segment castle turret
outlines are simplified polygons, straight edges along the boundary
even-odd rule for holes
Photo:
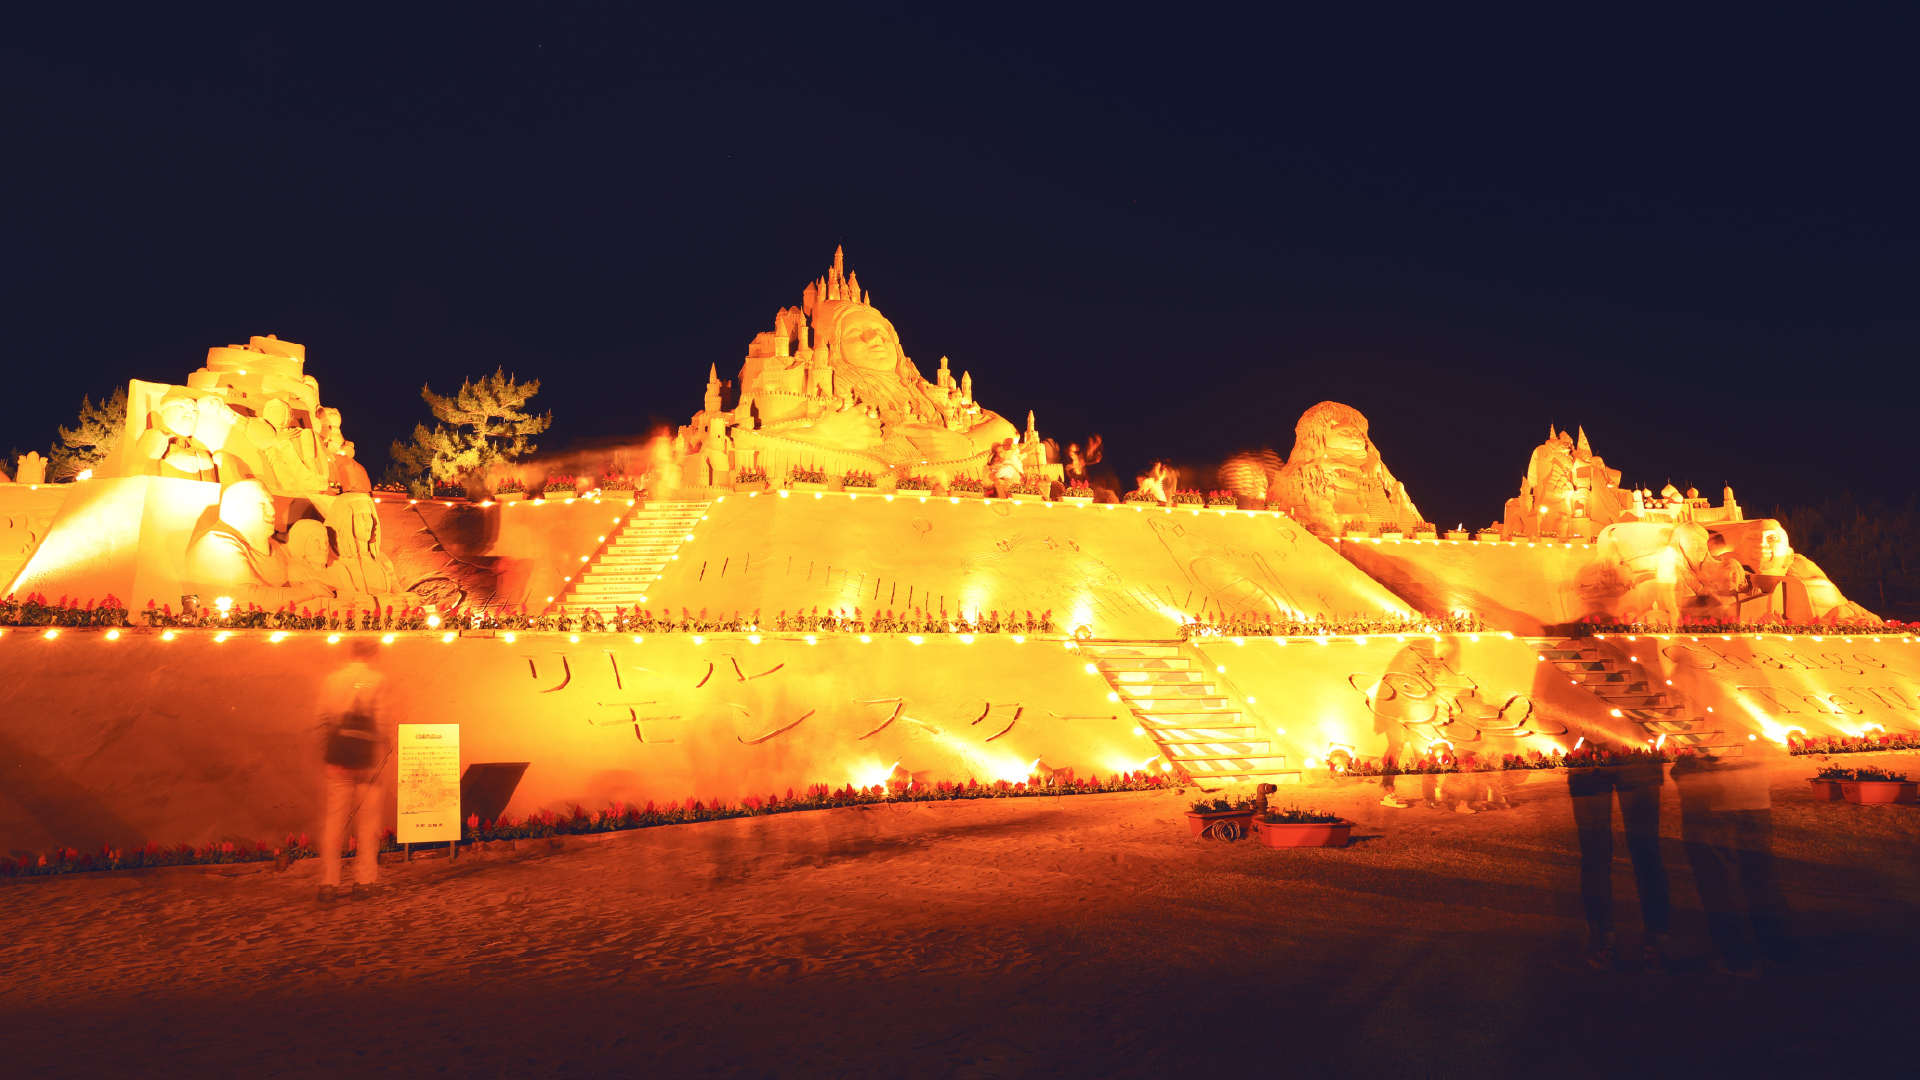
[[[710,365],[710,374],[709,381],[706,387],[703,406],[705,412],[709,414],[719,413],[722,406],[722,385],[717,375],[717,365]]]

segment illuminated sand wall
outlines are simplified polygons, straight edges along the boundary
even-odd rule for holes
[[[508,812],[650,799],[735,798],[821,783],[881,783],[896,763],[922,781],[1023,779],[1034,761],[1100,774],[1145,766],[1156,753],[1077,652],[1056,641],[1016,642],[1009,636],[903,638],[781,635],[692,637],[522,634],[515,640],[401,635],[379,662],[394,678],[398,719],[463,724],[463,762],[530,762]],[[267,838],[315,828],[320,731],[312,699],[319,680],[345,658],[322,634],[241,633],[220,644],[209,634],[63,633],[55,640],[12,629],[0,635],[0,847],[35,851],[53,844]],[[1217,668],[1230,705],[1278,739],[1291,761],[1309,765],[1337,746],[1375,757],[1385,744],[1374,723],[1382,682],[1435,704],[1457,749],[1494,754],[1570,745],[1579,737],[1638,742],[1646,735],[1539,659],[1534,642],[1495,635],[1450,638],[1443,668],[1419,664],[1411,643],[1383,635],[1366,640],[1217,640],[1183,650]],[[1605,640],[1717,729],[1766,751],[1793,728],[1814,735],[1920,728],[1920,644],[1899,638],[1727,640],[1678,636]],[[1474,719],[1505,708],[1546,734],[1515,738]]]
[[[855,637],[725,638],[586,636],[523,633],[514,640],[400,635],[378,662],[392,676],[399,721],[461,723],[464,763],[531,762],[509,812],[608,802],[763,795],[813,783],[882,783],[896,763],[927,780],[1024,780],[1034,760],[1088,774],[1138,769],[1154,753],[1107,697],[1107,686],[1058,641],[1017,643],[1007,636],[862,643]],[[347,658],[323,633],[295,634],[275,644],[264,631],[244,632],[220,644],[207,632],[182,632],[169,642],[154,634],[63,633],[56,639],[8,629],[0,643],[0,847],[34,850],[53,844],[277,836],[316,828],[321,731],[314,703],[319,681]]]
[[[1176,634],[1181,611],[1318,614],[1406,612],[1406,605],[1284,516],[1262,512],[1190,510],[948,499],[795,493],[729,497],[714,504],[649,596],[650,605],[730,612],[762,609],[764,619],[805,606],[903,609],[910,605],[961,612],[1051,609],[1064,629],[1087,624],[1102,638],[1167,638]]]

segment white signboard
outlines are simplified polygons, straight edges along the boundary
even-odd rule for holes
[[[459,724],[399,724],[398,729],[397,842],[403,844],[456,841],[461,835]]]

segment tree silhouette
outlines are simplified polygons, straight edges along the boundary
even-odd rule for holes
[[[445,482],[480,477],[495,465],[514,461],[538,449],[528,438],[550,428],[551,412],[537,416],[523,409],[527,401],[540,391],[539,379],[521,383],[501,370],[478,380],[464,380],[458,391],[449,397],[436,394],[425,384],[420,394],[438,422],[431,428],[417,423],[411,443],[394,442],[389,452],[396,471],[403,473],[416,495],[432,495],[429,479]]]

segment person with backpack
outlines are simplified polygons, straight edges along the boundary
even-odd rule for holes
[[[325,736],[325,793],[326,815],[321,834],[322,881],[317,898],[321,904],[336,901],[341,878],[342,846],[348,818],[353,816],[357,824],[352,900],[369,899],[377,883],[380,827],[382,819],[381,780],[392,743],[384,719],[385,677],[370,664],[380,647],[372,635],[356,636],[349,646],[351,661],[324,679],[320,703],[320,717]]]

